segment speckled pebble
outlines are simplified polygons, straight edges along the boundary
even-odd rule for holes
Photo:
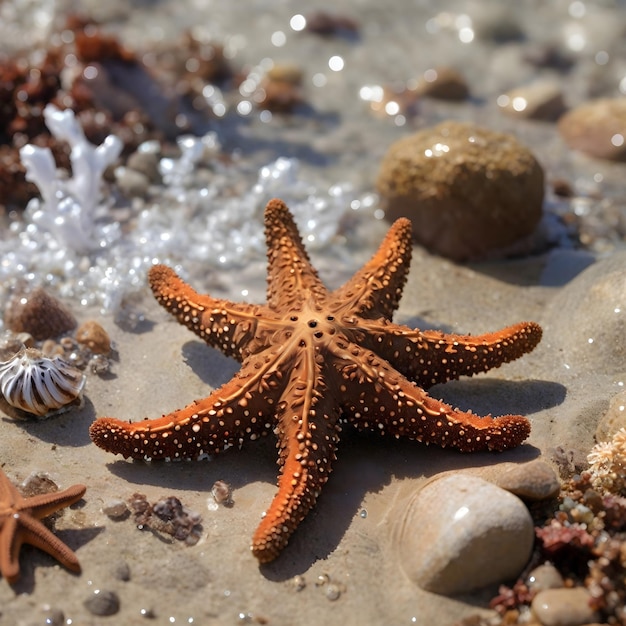
[[[402,216],[409,217],[413,223],[413,234],[416,241],[432,252],[459,261],[479,258],[501,252],[527,238],[535,229],[541,217],[544,188],[543,170],[531,152],[510,135],[496,132],[471,124],[447,121],[404,138],[391,145],[382,161],[376,184],[387,220],[392,221]]]
[[[513,464],[502,472],[496,474],[495,483],[500,487],[522,498],[529,500],[543,500],[557,495],[560,490],[560,482],[554,469],[546,462],[539,460],[535,460],[524,464]]]
[[[612,397],[607,411],[603,415],[599,421],[595,432],[596,441],[609,441],[617,431],[622,428],[626,428],[626,390],[623,390]]]
[[[100,323],[94,320],[88,320],[79,327],[76,332],[76,340],[81,344],[89,348],[90,351],[96,354],[101,354],[106,355],[110,353],[111,349],[111,340],[106,330],[102,327]]]
[[[564,113],[566,109],[561,88],[556,82],[542,81],[511,90],[498,98],[498,104],[503,111],[510,115],[522,118],[549,121],[555,121]]]
[[[555,566],[548,562],[533,569],[529,574],[527,578],[527,585],[530,589],[538,592],[547,589],[563,588],[564,584],[564,581],[562,576]]]
[[[560,360],[559,367],[565,366],[573,372],[592,371],[596,374],[623,374],[626,370],[626,282],[626,252],[618,252],[613,255],[590,266],[562,289],[552,300],[547,308],[544,323],[544,343],[550,346],[552,353]]]
[[[533,600],[531,606],[532,612],[543,626],[581,626],[597,620],[597,614],[590,608],[589,603],[591,597],[587,589],[583,587],[555,589],[546,589],[537,594]]]
[[[564,115],[560,120],[558,126],[561,135],[566,143],[572,148],[593,157],[617,161],[626,161],[626,97],[612,99],[608,98],[595,100],[583,104]]]
[[[513,579],[518,576],[530,557],[534,540],[533,521],[524,504],[514,495],[478,477],[456,473],[439,479],[428,484],[410,499],[401,504],[403,510],[398,512],[399,523],[395,535],[397,553],[403,570],[414,583],[427,590],[444,594],[461,593]]]
[[[91,614],[101,616],[110,616],[118,613],[120,606],[120,601],[116,592],[103,589],[96,589],[84,602],[84,606]]]

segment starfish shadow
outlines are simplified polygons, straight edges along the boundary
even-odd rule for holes
[[[474,453],[470,455],[413,442],[380,437],[376,434],[357,433],[350,425],[345,425],[334,471],[313,509],[290,540],[289,546],[274,562],[260,567],[261,574],[270,580],[282,581],[309,570],[314,563],[328,557],[340,544],[351,524],[355,523],[367,494],[379,492],[395,479],[426,479],[445,471],[460,470],[506,462],[525,463],[539,456],[539,451],[529,444],[501,453]],[[237,490],[256,482],[272,485],[276,484],[275,439],[270,435],[258,441],[244,444],[245,454],[234,448],[204,461],[149,462],[117,460],[108,464],[109,471],[139,489],[146,485],[157,486],[163,489],[163,497],[169,490],[208,493],[216,480],[225,480],[235,491],[235,515],[237,511]],[[511,381],[484,377],[471,380],[453,381],[437,387],[435,395],[445,395],[445,400],[454,404],[468,405],[481,414],[532,413],[561,404],[567,391],[561,384],[538,380]],[[220,355],[217,361],[206,359],[206,345],[191,340],[183,346],[184,357],[200,378],[212,386],[219,385],[231,375],[224,368],[236,369],[239,365],[231,359]],[[364,549],[376,540],[363,533]],[[251,520],[250,534],[256,524]],[[271,496],[264,505],[269,506]]]
[[[200,341],[190,340],[185,343],[182,348],[182,355],[185,362],[196,375],[205,383],[214,388],[218,388],[232,378],[233,375],[240,369],[241,365],[231,358],[222,354],[220,351],[213,348]]]
[[[362,520],[364,527],[358,539],[359,545],[346,546],[347,551],[364,551],[376,558],[384,541],[377,529],[367,525],[367,509],[362,507],[367,494],[379,493],[394,481],[409,479],[428,479],[443,472],[454,470],[461,471],[505,462],[526,463],[538,457],[541,451],[529,444],[501,453],[485,452],[468,454],[415,442],[398,440],[374,434],[355,433],[351,427],[345,427],[334,472],[320,495],[315,507],[303,521],[292,537],[288,546],[274,562],[260,566],[260,571],[266,579],[278,582],[288,580],[296,575],[305,573],[318,561],[325,560],[338,548],[351,525],[358,527]],[[383,533],[390,534],[395,514],[378,511],[376,516],[385,518]],[[390,497],[389,506],[392,510],[395,505]]]
[[[325,559],[338,547],[351,524],[358,524],[357,517],[367,494],[379,492],[394,480],[422,478],[428,479],[442,472],[453,470],[461,471],[505,462],[526,463],[538,457],[541,452],[529,443],[502,453],[483,452],[466,455],[454,450],[431,447],[415,442],[383,438],[378,435],[357,433],[350,426],[345,426],[333,473],[313,509],[290,540],[289,546],[275,561],[260,568],[263,575],[270,580],[283,581],[305,572],[317,561]],[[511,381],[484,377],[479,379],[454,381],[435,387],[433,396],[445,395],[444,400],[453,404],[469,405],[479,414],[531,414],[562,404],[567,391],[564,386],[554,382],[538,380]],[[363,533],[363,549],[378,552],[376,539]]]
[[[443,385],[437,385],[430,389],[429,393],[435,397],[439,397],[444,401],[465,410],[470,407],[475,414],[482,415],[497,415],[516,414],[527,415],[560,405],[565,399],[568,390],[561,384],[551,381],[526,379],[522,381],[505,380],[489,377],[478,377],[471,380],[465,379],[447,382]]]
[[[160,460],[155,462],[118,460],[107,463],[108,469],[115,475],[138,488],[147,485],[161,487],[164,491],[168,490],[198,492],[204,493],[208,496],[215,481],[222,480],[228,483],[234,491],[253,482],[275,484],[277,475],[277,466],[275,462],[275,440],[271,437],[267,437],[244,445],[245,455],[239,449],[232,449],[200,461],[185,460],[170,462]],[[251,526],[250,533],[255,529]]]
[[[80,576],[80,572],[72,572],[61,565],[51,556],[40,550],[25,543],[20,549],[20,578],[11,586],[16,594],[32,594],[36,585],[36,573],[37,569],[49,567],[57,567],[67,575],[73,578]],[[54,533],[60,540],[74,551],[90,542],[105,530],[103,526],[90,528],[55,530]]]

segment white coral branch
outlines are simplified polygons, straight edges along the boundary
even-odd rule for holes
[[[20,156],[27,172],[26,179],[38,185],[43,201],[35,199],[29,203],[28,209],[33,223],[42,230],[50,233],[58,243],[74,250],[79,254],[87,254],[100,246],[96,227],[97,211],[100,205],[102,177],[106,168],[117,160],[123,147],[122,140],[110,134],[101,145],[96,147],[89,142],[71,110],[62,111],[49,103],[43,111],[46,124],[53,135],[60,140],[67,141],[71,147],[72,177],[66,180],[59,179],[52,153],[48,148],[40,148],[29,144],[20,149]]]

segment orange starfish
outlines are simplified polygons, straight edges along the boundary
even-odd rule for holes
[[[536,323],[520,323],[497,332],[474,337],[416,330],[389,321],[399,302],[409,268],[411,252],[411,223],[403,218],[394,223],[374,257],[344,285],[329,293],[313,268],[288,208],[276,198],[268,203],[265,218],[268,253],[268,305],[241,304],[198,294],[169,268],[158,264],[150,270],[149,283],[159,303],[210,345],[241,362],[243,366],[231,380],[207,397],[159,419],[129,423],[105,417],[94,421],[90,431],[93,441],[105,450],[135,458],[191,458],[216,453],[273,431],[278,439],[280,474],[278,492],[255,534],[250,548],[261,563],[273,560],[286,545],[290,536],[313,506],[332,469],[342,420],[360,429],[466,450],[502,450],[519,445],[530,433],[529,421],[522,416],[484,417],[459,411],[427,395],[424,387],[495,368],[532,350],[541,338],[541,329]]]
[[[19,554],[22,544],[26,543],[34,546],[48,553],[70,570],[80,573],[80,565],[74,552],[39,521],[57,511],[73,504],[82,498],[86,490],[84,485],[76,484],[62,491],[42,494],[24,498],[0,469],[0,573],[11,584],[18,580],[20,571],[19,562]]]

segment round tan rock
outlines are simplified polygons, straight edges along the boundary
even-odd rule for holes
[[[570,111],[561,118],[558,125],[560,133],[566,143],[572,148],[593,157],[617,161],[626,161],[626,98],[606,98],[592,101],[584,104]]]
[[[424,589],[438,593],[449,594],[466,592],[492,584],[514,579],[519,575],[530,557],[534,540],[533,522],[528,511],[519,498],[480,478],[462,474],[444,476],[427,485],[410,499],[401,513],[395,539],[399,561],[408,578]]]
[[[576,588],[547,589],[538,593],[532,601],[531,608],[534,615],[543,626],[581,626],[595,622],[599,616],[590,608],[589,604],[591,597],[587,589],[583,587],[574,587]]]
[[[404,138],[392,144],[382,161],[377,181],[377,187],[387,219],[392,221],[404,215],[413,221],[413,234],[416,241],[432,252],[459,261],[479,258],[506,248],[531,234],[541,218],[544,189],[544,172],[531,152],[510,135],[496,132],[471,124],[448,121]]]

